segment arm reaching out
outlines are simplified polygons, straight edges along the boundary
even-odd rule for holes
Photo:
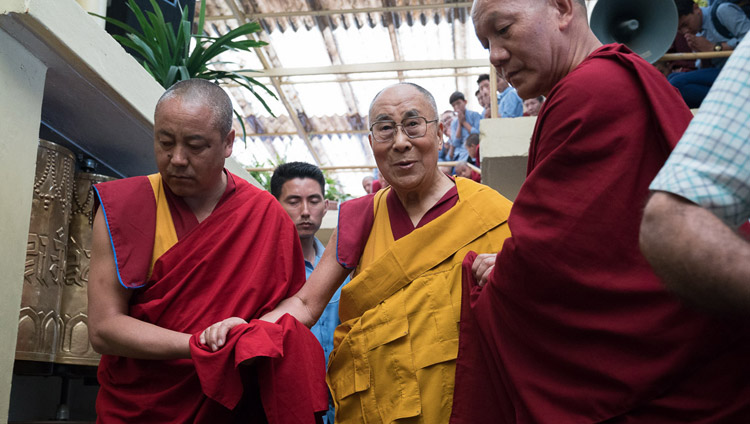
[[[640,230],[640,247],[642,252],[657,273],[671,290],[697,305],[721,312],[736,311],[746,315],[750,307],[750,245],[711,212],[681,197],[665,192],[655,192],[647,204]]]
[[[312,327],[315,324],[335,292],[339,288],[351,271],[339,264],[336,258],[336,247],[337,233],[335,229],[321,259],[302,288],[294,295],[280,302],[275,309],[264,315],[260,319],[271,322],[275,322],[287,312],[308,327]],[[246,323],[242,318],[233,317],[212,325],[201,334],[201,343],[208,345],[215,351],[221,348],[225,344],[227,334],[234,326]]]
[[[190,358],[189,340],[191,335],[170,330],[128,316],[128,306],[132,291],[125,288],[118,282],[114,256],[102,210],[96,212],[93,226],[92,251],[88,292],[89,334],[93,348],[100,353],[142,359],[169,359]]]

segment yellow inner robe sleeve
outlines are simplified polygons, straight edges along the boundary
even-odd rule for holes
[[[151,263],[149,268],[148,277],[150,278],[155,262],[173,246],[177,243],[178,239],[162,182],[161,174],[157,173],[155,174],[147,175],[154,193],[156,204],[156,228]]]
[[[386,190],[381,190],[374,199],[375,218],[371,232],[352,281],[342,289],[339,310],[342,323],[335,331],[333,351],[330,358],[327,380],[335,402],[336,423],[447,423],[451,414],[457,353],[461,304],[461,263],[468,252],[497,253],[510,233],[507,222],[512,203],[490,188],[463,178],[455,178],[459,199],[456,205],[429,223],[397,241],[393,239],[386,203]]]

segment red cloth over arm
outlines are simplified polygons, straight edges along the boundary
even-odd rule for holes
[[[190,340],[192,356],[204,394],[229,409],[234,409],[242,396],[243,386],[238,368],[242,362],[256,358],[252,366],[256,367],[261,396],[266,416],[270,424],[287,423],[312,423],[328,409],[328,392],[325,380],[325,362],[320,344],[309,330],[289,314],[283,316],[275,323],[257,320],[233,328],[228,335],[226,345],[214,353],[199,342],[200,332],[195,334]]]

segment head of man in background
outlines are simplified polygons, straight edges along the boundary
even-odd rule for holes
[[[324,198],[325,180],[323,173],[317,166],[302,162],[290,162],[278,166],[271,177],[271,194],[278,199],[282,206],[290,216],[297,229],[302,247],[305,260],[314,263],[316,255],[315,235],[321,226],[322,220],[327,210],[328,200]]]
[[[463,93],[456,91],[450,96],[449,101],[454,111],[458,116],[460,118],[462,118],[466,110],[466,106],[467,102]]]
[[[368,194],[372,193],[372,187],[374,179],[372,176],[368,175],[369,176],[365,176],[362,180],[362,186],[366,194]]]
[[[541,107],[544,100],[544,96],[540,96],[531,98],[524,100],[524,116],[538,116]]]

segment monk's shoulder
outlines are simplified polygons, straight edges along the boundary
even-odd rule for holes
[[[471,203],[488,206],[495,211],[499,212],[504,211],[508,214],[512,206],[512,202],[494,189],[485,185],[466,178],[457,177],[456,182],[459,193],[459,198],[462,197]]]

